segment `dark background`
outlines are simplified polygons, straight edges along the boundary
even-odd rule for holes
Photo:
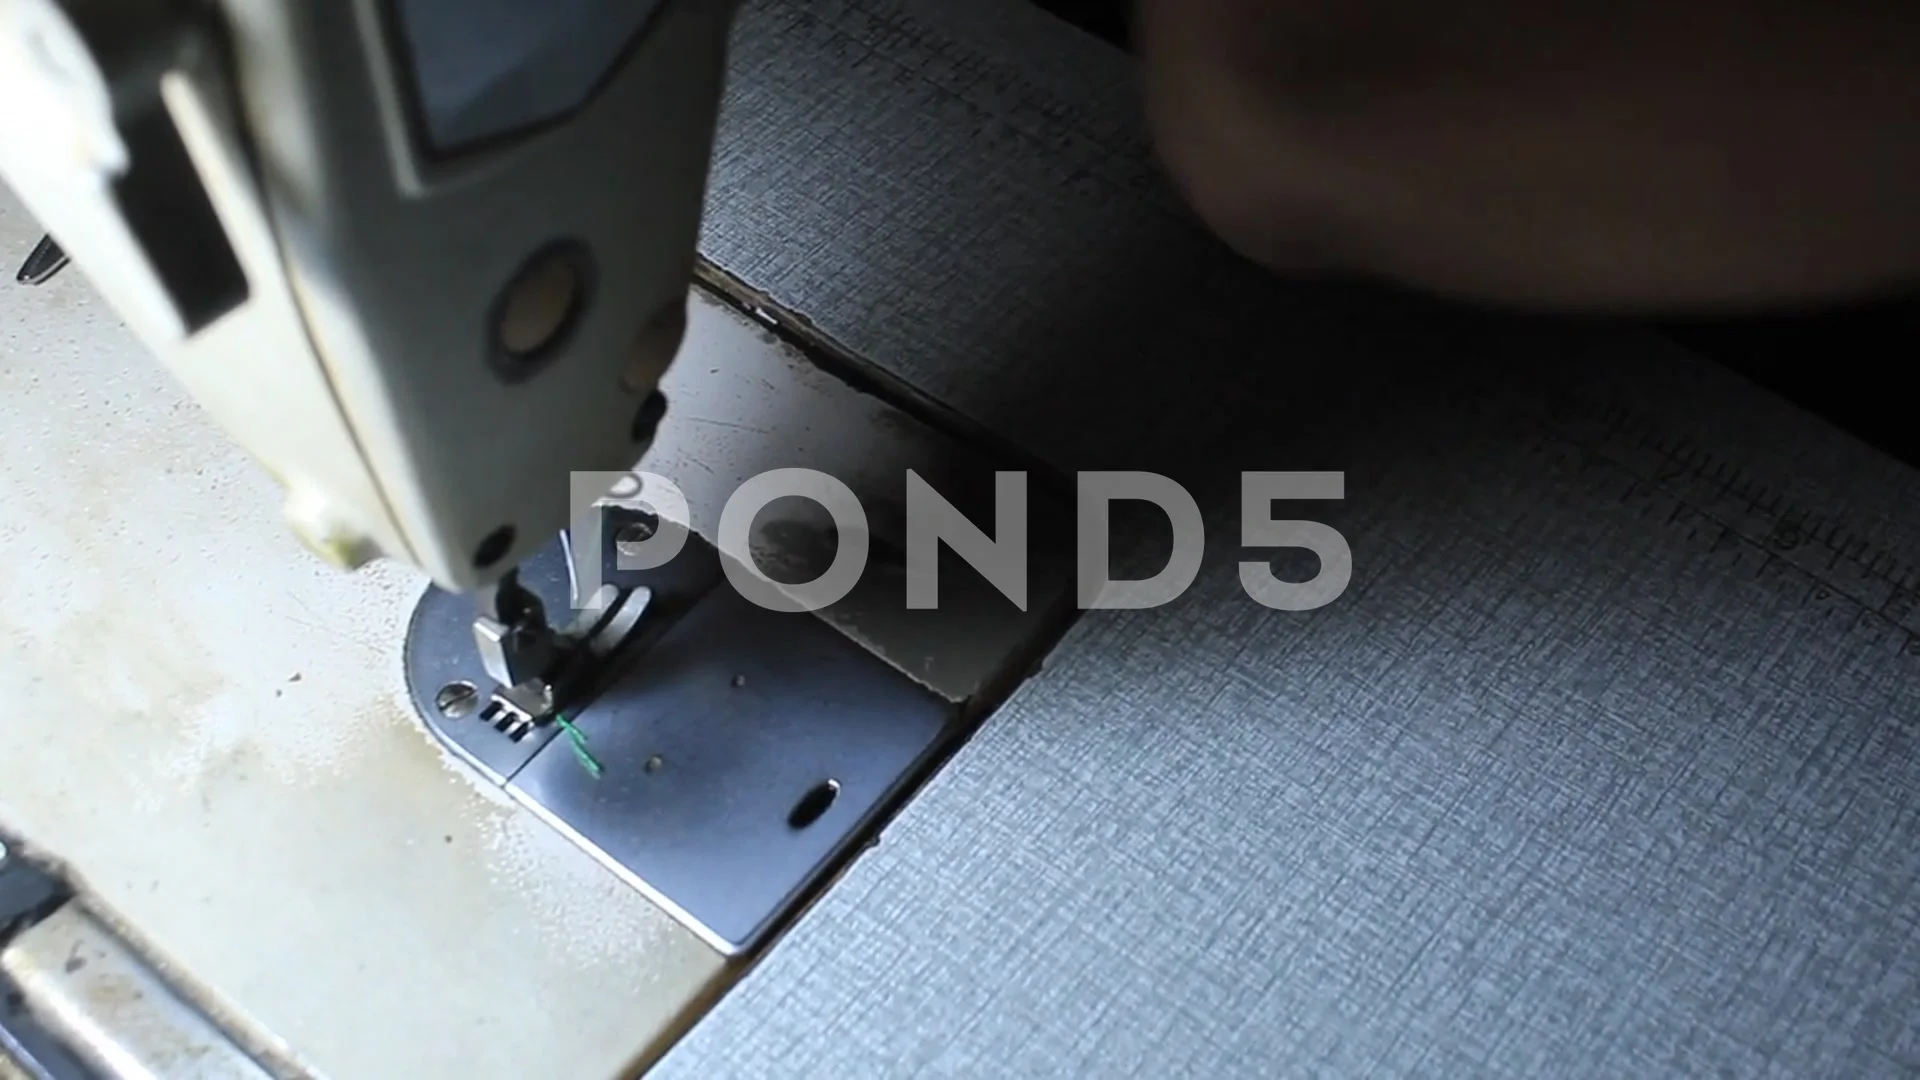
[[[1892,365],[1912,361],[1920,344],[1920,304],[1910,297],[1848,307],[1733,319],[1665,320],[1652,324],[1661,332],[1853,433],[1858,438],[1914,466],[1920,467],[1920,439],[1908,401],[1893,388],[1900,384],[1883,373]],[[1128,0],[1033,0],[1038,6],[1120,47],[1126,48]]]

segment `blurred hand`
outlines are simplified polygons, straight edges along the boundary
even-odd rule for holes
[[[1152,124],[1169,168],[1203,218],[1246,255],[1280,269],[1367,273],[1469,298],[1554,307],[1626,309],[1726,308],[1856,297],[1920,284],[1920,7],[1891,0],[1137,0]]]

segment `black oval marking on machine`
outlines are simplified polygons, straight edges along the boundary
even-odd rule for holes
[[[489,569],[500,562],[512,548],[518,533],[512,524],[504,524],[488,534],[476,548],[473,558],[474,566],[481,570]]]

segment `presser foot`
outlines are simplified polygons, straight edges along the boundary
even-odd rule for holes
[[[478,720],[517,743],[535,730],[585,706],[609,665],[638,633],[652,599],[652,590],[644,586],[601,585],[591,596],[578,596],[579,574],[569,574],[575,614],[565,628],[552,627],[537,593],[520,584],[517,570],[480,596],[480,612],[472,622],[476,652],[493,685],[484,705],[478,706]],[[479,692],[462,682],[436,692],[436,706],[446,714],[448,700],[478,705]]]

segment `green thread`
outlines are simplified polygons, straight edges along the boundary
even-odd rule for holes
[[[589,749],[585,735],[563,714],[555,713],[555,720],[566,734],[575,757],[586,771],[595,778],[599,778],[603,773],[603,767]]]

